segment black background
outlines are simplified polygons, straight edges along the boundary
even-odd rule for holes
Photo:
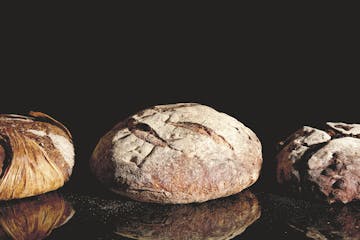
[[[246,15],[247,9],[238,9],[229,6],[233,13],[218,9],[222,14],[205,9],[192,7],[180,13],[169,11],[142,11],[130,16],[124,16],[125,9],[115,14],[103,12],[105,16],[80,8],[70,14],[47,12],[45,18],[33,13],[27,18],[12,17],[5,21],[2,37],[0,75],[0,113],[25,114],[31,110],[45,112],[65,124],[72,132],[76,150],[76,162],[71,181],[64,187],[71,192],[91,194],[95,196],[105,196],[107,192],[101,188],[89,171],[88,160],[98,140],[118,122],[132,113],[153,105],[182,102],[196,102],[204,104],[235,117],[253,130],[262,141],[264,160],[261,177],[253,188],[270,192],[277,188],[275,180],[275,165],[276,143],[304,125],[316,126],[328,121],[360,122],[358,85],[359,77],[359,40],[356,36],[358,27],[352,25],[351,13],[344,18],[332,11],[323,16],[324,7],[297,14],[289,10],[273,12],[262,6],[261,12],[255,11]],[[83,226],[81,221],[73,227],[64,228],[67,237],[74,233],[91,238],[97,224]],[[273,232],[272,228],[287,232],[283,224],[277,225],[270,217],[265,234]],[[261,228],[253,228],[244,233],[250,238],[262,235]],[[75,16],[75,20],[67,21],[70,15]]]
[[[323,19],[313,22],[289,21],[277,17],[256,19],[220,18],[216,15],[185,22],[182,16],[176,15],[172,21],[156,18],[120,21],[110,24],[93,20],[79,20],[71,23],[53,22],[48,26],[40,19],[35,22],[20,21],[6,35],[2,58],[0,112],[24,114],[31,110],[42,111],[64,123],[72,132],[76,148],[76,164],[73,177],[68,186],[91,191],[93,187],[88,182],[93,180],[88,170],[88,159],[99,138],[115,124],[130,114],[153,105],[181,102],[196,102],[208,105],[235,117],[253,130],[263,143],[264,165],[259,186],[274,187],[274,178],[276,143],[303,125],[315,126],[327,121],[360,122],[358,110],[358,90],[356,83],[359,78],[359,60],[356,40],[353,29],[347,23],[327,22]]]

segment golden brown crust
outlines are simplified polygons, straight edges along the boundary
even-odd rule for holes
[[[6,200],[25,197],[32,196],[57,189],[62,186],[69,179],[71,172],[73,159],[66,159],[66,155],[63,150],[59,148],[57,140],[67,141],[68,145],[72,147],[72,141],[68,134],[68,130],[63,130],[64,127],[60,127],[51,120],[50,123],[46,122],[38,121],[37,118],[17,115],[0,114],[0,155],[3,155],[0,160],[0,200]],[[31,116],[53,119],[45,114],[36,113]],[[70,149],[70,157],[73,149]]]
[[[31,111],[29,112],[29,116],[31,116],[37,118],[37,120],[41,121],[41,119],[45,120],[47,122],[51,123],[56,126],[60,128],[67,134],[69,138],[72,138],[72,136],[69,130],[60,122],[48,115],[40,112]]]
[[[43,239],[51,234],[52,230],[61,226],[67,222],[74,214],[74,211],[69,203],[64,200],[58,193],[50,193],[39,197],[6,203],[0,207],[0,235],[2,233],[12,239],[27,240],[33,240]]]
[[[2,169],[4,165],[4,162],[6,157],[5,153],[5,149],[3,148],[1,144],[0,145],[0,177],[2,174]]]

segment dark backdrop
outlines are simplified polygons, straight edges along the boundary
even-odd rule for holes
[[[99,138],[115,124],[134,112],[156,104],[183,102],[197,102],[208,105],[235,117],[253,130],[259,137],[263,145],[264,161],[261,177],[253,188],[262,191],[275,191],[277,187],[275,180],[275,165],[276,143],[303,125],[318,125],[326,121],[360,122],[359,103],[359,49],[358,28],[348,8],[345,16],[341,16],[341,6],[335,11],[327,9],[328,4],[318,8],[313,4],[306,6],[307,10],[297,14],[294,10],[301,8],[300,4],[293,8],[271,2],[272,10],[260,3],[255,9],[216,6],[218,12],[204,6],[197,8],[193,3],[182,10],[180,4],[175,8],[164,5],[156,11],[140,4],[131,11],[128,7],[112,8],[115,14],[109,13],[111,7],[103,9],[96,5],[97,11],[71,5],[66,6],[67,10],[56,14],[53,9],[41,10],[41,14],[25,8],[23,14],[19,6],[16,14],[3,18],[0,42],[0,113],[26,114],[30,110],[42,111],[64,123],[73,134],[76,150],[76,163],[72,178],[62,191],[91,194],[95,197],[106,197],[108,192],[101,187],[90,174],[88,163],[91,153]],[[260,222],[247,230],[241,237],[253,239],[269,236],[279,239],[287,239],[293,235],[288,225],[286,214],[292,213],[301,222],[312,222],[313,216],[306,215],[311,211],[284,199],[277,202],[273,195],[261,195],[262,215]],[[91,239],[97,234],[114,231],[108,225],[104,230],[93,209],[79,210],[72,223],[67,224],[55,237],[61,239],[78,234],[83,237]],[[288,201],[288,205],[282,203]]]
[[[20,36],[7,35],[7,43],[3,44],[0,93],[0,112],[24,114],[31,110],[42,111],[64,123],[72,132],[76,148],[76,164],[73,177],[67,187],[93,192],[93,180],[88,168],[88,159],[99,138],[115,124],[130,114],[152,105],[181,102],[196,102],[208,105],[235,117],[253,130],[263,143],[264,165],[259,187],[274,187],[276,143],[303,125],[317,125],[326,121],[360,122],[358,88],[355,84],[359,77],[358,45],[351,30],[347,31],[341,26],[320,27],[316,30],[297,27],[271,25],[265,20],[244,28],[237,25],[196,25],[194,30],[189,28],[193,23],[177,24],[171,27],[148,25],[146,21],[138,24],[136,28],[129,29],[119,28],[113,29],[102,26],[83,27],[76,30],[36,27],[29,28],[24,21],[21,25]]]

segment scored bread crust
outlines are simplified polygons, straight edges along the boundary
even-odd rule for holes
[[[21,198],[32,196],[55,190],[62,186],[70,177],[74,163],[74,149],[71,136],[68,130],[60,123],[46,114],[35,112],[30,112],[29,116],[24,116],[9,114],[0,114],[0,200],[5,200]]]
[[[296,192],[317,197],[325,200],[330,203],[339,202],[346,203],[360,199],[360,125],[334,122],[327,122],[324,131],[314,128],[305,126],[294,133],[286,140],[281,151],[277,154],[277,179],[279,183],[283,184]]]
[[[101,139],[95,149],[90,161],[91,168],[96,177],[113,191],[139,201],[163,203],[179,203],[202,202],[212,199],[228,196],[239,192],[251,185],[258,179],[262,161],[261,144],[255,134],[248,128],[234,118],[206,106],[194,103],[179,103],[181,104],[160,105],[139,112],[118,124]]]

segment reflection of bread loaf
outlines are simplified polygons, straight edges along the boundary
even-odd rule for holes
[[[181,203],[202,202],[212,199],[228,196],[239,192],[253,184],[258,178],[262,162],[261,145],[255,134],[248,128],[234,118],[203,105],[188,103],[156,106],[137,113],[117,125],[101,139],[94,151],[90,163],[93,172],[97,178],[115,192],[140,201],[162,203]]]
[[[31,112],[29,117],[16,115],[0,114],[0,200],[7,200],[32,196],[55,190],[62,186],[70,177],[74,163],[74,150],[70,133],[62,124],[45,114],[36,112]]]
[[[74,211],[70,205],[57,193],[48,193],[48,194],[35,197],[6,203],[0,207],[0,236],[7,236],[17,240],[39,240],[49,236],[53,229],[57,228],[65,224],[73,215]]]
[[[260,217],[260,207],[257,199],[251,192],[246,191],[227,198],[219,199],[200,204],[180,205],[150,205],[146,208],[142,208],[138,213],[129,213],[120,216],[116,223],[116,234],[131,238],[147,240],[156,239],[171,239],[175,240],[182,239],[212,239],[216,240],[225,239],[231,239],[240,234],[249,226]]]
[[[335,239],[358,240],[360,239],[360,213],[359,208],[355,205],[348,204],[350,205],[338,206],[328,209],[326,209],[326,213],[314,215],[314,213],[310,218],[306,218],[307,221],[298,223],[296,221],[290,224],[291,227],[296,230],[302,232],[309,238],[318,240]]]

